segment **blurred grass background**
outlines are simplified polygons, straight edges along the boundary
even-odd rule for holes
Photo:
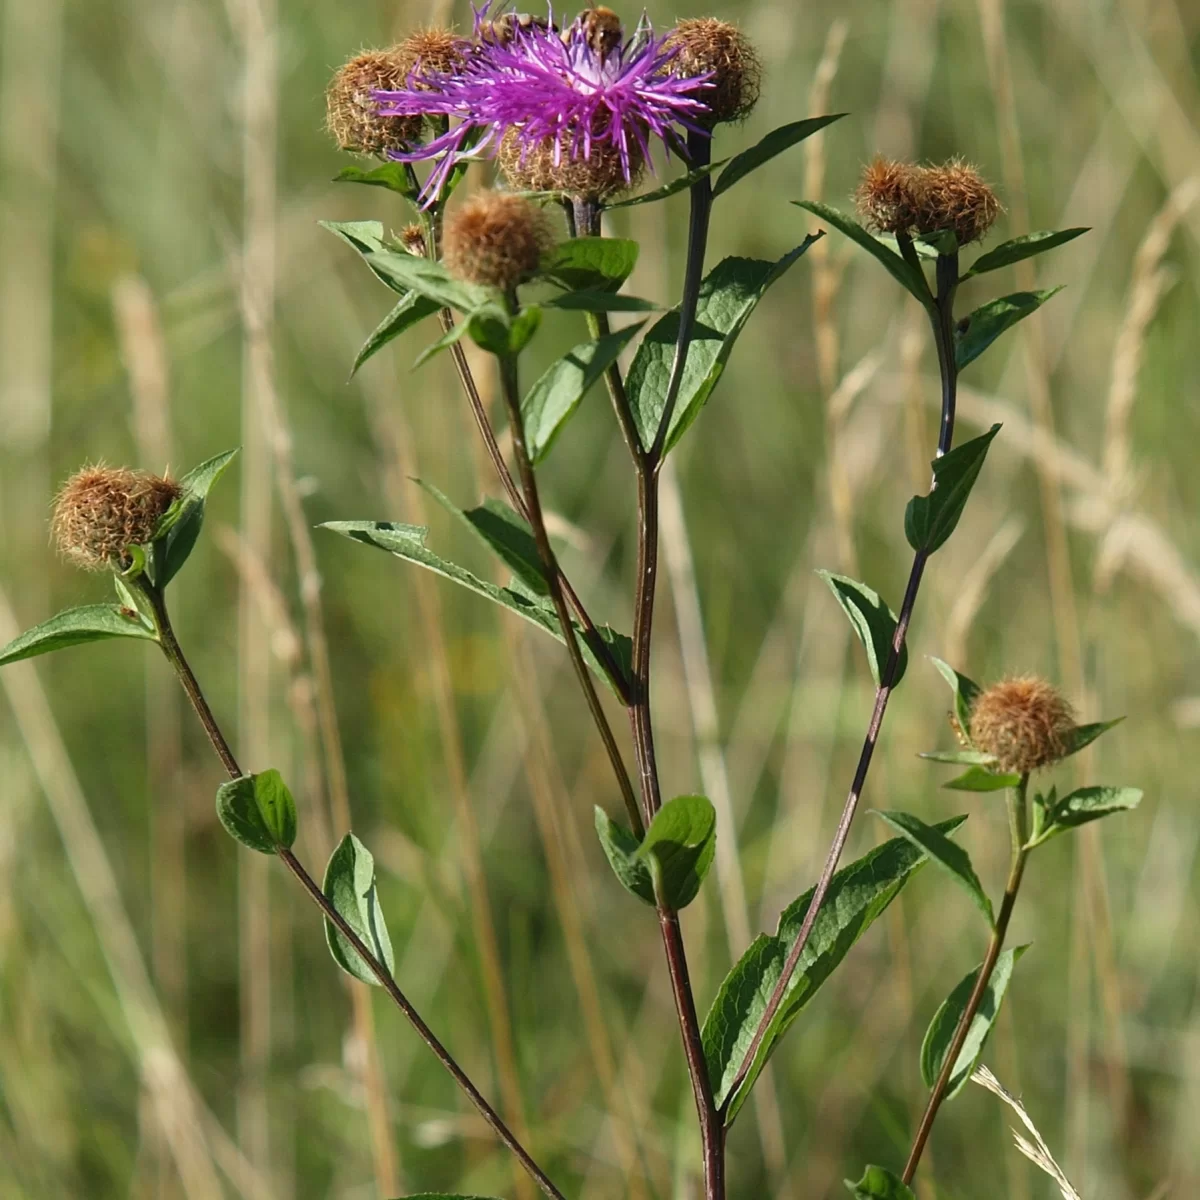
[[[328,182],[343,163],[322,132],[324,82],[342,59],[430,20],[469,18],[465,5],[189,0],[5,0],[0,83],[0,641],[61,607],[104,597],[108,583],[69,571],[48,549],[45,518],[55,484],[86,459],[182,469],[238,443],[244,454],[213,497],[205,539],[173,591],[178,631],[247,765],[283,769],[301,802],[303,856],[315,869],[349,823],[376,853],[402,986],[572,1197],[696,1195],[697,1136],[653,917],[614,885],[591,833],[592,804],[620,807],[563,656],[472,596],[308,526],[339,517],[430,522],[432,544],[485,573],[494,569],[407,480],[425,475],[463,505],[492,490],[446,359],[408,371],[430,329],[408,335],[346,383],[352,355],[391,301],[318,218],[404,220],[392,196]],[[1182,0],[751,1],[717,6],[762,48],[765,96],[746,127],[719,135],[722,155],[803,114],[849,111],[825,138],[779,159],[717,206],[711,252],[777,258],[814,224],[789,199],[842,204],[869,155],[970,158],[998,185],[1007,209],[999,234],[1086,224],[1093,232],[1017,274],[964,288],[963,311],[999,286],[1070,285],[965,375],[960,437],[1005,422],[958,534],[930,566],[913,629],[911,672],[891,708],[865,803],[938,817],[970,810],[964,841],[998,890],[1007,844],[997,802],[947,793],[916,751],[948,743],[948,693],[923,655],[941,655],[978,679],[1031,669],[1061,682],[1085,719],[1128,713],[1124,724],[1054,778],[1143,786],[1143,808],[1041,851],[1018,910],[1014,940],[1031,941],[986,1060],[1025,1103],[1085,1200],[1162,1200],[1200,1195],[1200,836],[1193,756],[1198,748],[1200,325],[1200,10]],[[131,643],[76,648],[0,674],[0,1196],[365,1197],[447,1188],[528,1198],[530,1188],[397,1014],[334,971],[310,906],[269,861],[233,847],[212,812],[220,771],[157,657]],[[816,877],[871,704],[869,675],[814,567],[856,573],[897,605],[907,567],[902,504],[924,485],[936,428],[934,366],[919,312],[834,233],[777,285],[748,328],[708,411],[677,452],[667,485],[655,700],[665,790],[705,790],[720,808],[723,858],[685,924],[701,1010],[747,940]],[[923,874],[857,949],[790,1035],[729,1141],[733,1196],[833,1197],[866,1160],[900,1165],[923,1099],[916,1052],[933,1009],[984,950],[979,921],[945,879]],[[598,391],[562,438],[543,474],[568,569],[598,617],[629,627],[632,481]],[[942,1113],[922,1175],[922,1197],[1032,1200],[1055,1192],[1010,1146],[1010,1113],[973,1087]],[[673,296],[682,265],[684,199],[621,213],[612,226],[644,242],[634,292]],[[567,319],[543,332],[535,359],[579,338]],[[864,813],[851,846],[859,853],[883,835]],[[709,11],[653,2],[657,21]]]

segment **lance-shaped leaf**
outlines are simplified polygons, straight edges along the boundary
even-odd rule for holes
[[[718,382],[742,328],[769,288],[799,259],[819,235],[811,236],[777,262],[733,257],[723,260],[702,281],[697,306],[696,321],[684,366],[682,380],[665,444],[669,451],[696,418]],[[644,448],[652,446],[664,411],[679,329],[679,311],[675,308],[656,323],[638,348],[626,380],[629,399]]]
[[[885,1168],[873,1165],[867,1167],[862,1179],[856,1183],[850,1180],[843,1181],[856,1200],[916,1200],[914,1193],[899,1177]]]
[[[556,612],[548,601],[511,588],[502,588],[480,579],[469,571],[429,551],[425,545],[427,530],[421,527],[389,522],[349,521],[327,523],[322,526],[351,539],[386,551],[437,573],[521,616],[560,641],[563,637]],[[617,663],[627,672],[631,656],[630,638],[601,625],[599,632]],[[611,681],[580,635],[581,651],[590,668],[611,688]]]
[[[724,166],[730,159],[722,159],[690,171],[651,191],[629,198],[605,205],[605,209],[619,209],[659,201],[692,187],[694,183]]]
[[[407,292],[368,338],[354,360],[351,375],[352,377],[365,362],[386,345],[415,324],[439,311],[441,305],[415,292]]]
[[[414,186],[411,168],[399,162],[388,162],[372,169],[365,169],[355,166],[344,167],[334,178],[333,182],[350,182],[386,188],[415,202],[419,194],[419,185]]]
[[[1002,952],[997,960],[954,1067],[945,1096],[947,1100],[953,1097],[967,1081],[979,1061],[987,1038],[997,1016],[1015,964],[1029,946],[1023,945]],[[922,1077],[927,1087],[933,1087],[939,1075],[953,1040],[958,1023],[965,1011],[979,974],[978,967],[964,977],[938,1009],[927,1031],[921,1048],[920,1063]]]
[[[617,879],[630,893],[652,907],[656,904],[653,878],[647,860],[638,857],[639,842],[630,831],[609,817],[601,807],[595,805],[594,816],[595,828],[603,851]]]
[[[363,257],[374,272],[398,290],[414,291],[439,305],[470,313],[484,306],[492,298],[486,289],[457,279],[440,263],[385,247],[365,253]]]
[[[884,843],[835,874],[781,1003],[735,1096],[730,1093],[810,905],[814,892],[812,888],[782,912],[776,934],[757,937],[723,982],[704,1022],[703,1044],[717,1104],[725,1109],[727,1126],[733,1120],[780,1039],[873,921],[883,912],[925,858],[924,852],[903,837]],[[963,821],[961,817],[936,826],[941,833],[949,833]]]
[[[207,495],[238,452],[236,449],[214,456],[179,479],[181,494],[164,516],[157,530],[151,554],[151,577],[159,588],[164,588],[180,570],[193,550],[202,528]]]
[[[332,232],[361,256],[379,280],[390,289],[405,296],[411,290],[389,275],[380,271],[372,262],[370,257],[373,253],[390,249],[384,239],[383,227],[380,222],[369,221],[336,222],[319,220],[318,224]]]
[[[1054,799],[1053,790],[1047,804],[1047,826],[1034,843],[1040,845],[1051,838],[1071,829],[1116,813],[1128,811],[1137,807],[1143,797],[1142,789],[1126,787],[1091,786],[1078,789],[1059,800]]]
[[[679,910],[687,906],[696,896],[712,862],[715,851],[715,810],[708,798],[698,795],[677,796],[664,804],[655,815],[635,856],[650,868],[657,892],[668,907]]]
[[[1058,231],[1043,231],[1031,233],[1005,242],[978,257],[961,278],[966,279],[1007,266],[1037,255],[1070,241],[1088,231],[1085,226]]]
[[[778,127],[767,134],[755,145],[735,156],[715,183],[713,190],[714,199],[778,155],[846,115],[839,113],[801,120]]]
[[[115,638],[129,638],[157,641],[154,630],[135,608],[110,604],[96,604],[65,610],[25,632],[0,649],[0,666],[75,645]]]
[[[954,715],[959,727],[959,731],[963,737],[969,737],[970,711],[976,699],[982,692],[980,686],[968,677],[958,672],[946,662],[932,656],[930,660],[954,691]]]
[[[961,750],[922,752],[918,754],[920,758],[941,763],[959,765],[991,767],[997,763],[995,756],[981,751]]]
[[[569,239],[557,245],[541,264],[539,274],[555,281],[571,291],[606,291],[618,289],[632,272],[638,259],[639,247],[637,242],[627,239],[595,236]]]
[[[960,371],[977,358],[1005,331],[1035,311],[1062,288],[1061,286],[1032,292],[1019,292],[988,302],[972,312],[955,329],[955,355],[957,369]]]
[[[549,452],[556,437],[577,409],[585,394],[603,375],[642,326],[642,321],[621,330],[578,345],[557,361],[536,381],[522,400],[521,408],[528,450],[534,463],[540,463]]]
[[[291,848],[297,834],[297,817],[294,799],[278,771],[270,770],[228,781],[218,789],[216,800],[217,815],[222,825],[234,839],[247,847],[266,854],[274,854],[279,847]]]
[[[941,547],[954,531],[984,462],[991,443],[1001,426],[996,423],[987,433],[960,445],[932,462],[934,485],[928,495],[913,497],[905,510],[905,533],[911,547],[916,551],[931,554]]]
[[[390,976],[394,974],[393,951],[385,920],[378,903],[374,862],[369,850],[352,834],[347,834],[333,853],[328,863],[323,883],[323,892],[332,905],[379,963],[385,966]],[[325,924],[327,944],[336,963],[351,976],[367,984],[379,986],[380,980],[345,936],[326,917]]]
[[[597,312],[634,312],[641,313],[659,311],[663,306],[652,301],[629,295],[608,291],[583,290],[565,293],[540,302],[543,307],[572,311]]]
[[[849,216],[824,204],[811,201],[794,201],[796,205],[812,213],[837,229],[876,258],[893,277],[927,308],[933,303],[928,283],[921,271],[887,246]]]
[[[871,588],[848,577],[838,575],[819,569],[816,573],[827,583],[845,612],[864,647],[873,679],[878,688],[880,684],[883,670],[890,657],[897,624],[896,615]],[[908,658],[907,647],[902,645],[890,687],[896,687],[905,675]]]
[[[994,926],[994,916],[991,903],[974,869],[968,852],[937,829],[911,814],[893,811],[876,811],[876,815],[920,849],[941,868],[952,876],[968,893],[987,919],[989,926]]]
[[[1001,772],[984,766],[972,765],[966,772],[942,785],[945,789],[975,792],[991,792],[1017,786],[1021,780],[1019,774]]]
[[[1106,731],[1121,723],[1125,718],[1120,717],[1106,721],[1072,727],[1062,738],[1062,757],[1067,757],[1078,752],[1094,741]]]

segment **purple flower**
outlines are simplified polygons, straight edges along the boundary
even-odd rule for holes
[[[594,148],[616,152],[627,184],[640,162],[649,157],[650,139],[657,138],[669,149],[680,142],[679,127],[704,133],[695,120],[707,111],[702,96],[709,76],[679,77],[670,72],[675,52],[664,48],[664,38],[655,38],[644,20],[629,40],[615,29],[596,27],[593,9],[584,11],[561,36],[551,22],[522,22],[510,16],[494,23],[487,18],[490,1],[476,12],[476,43],[464,66],[456,72],[410,77],[408,89],[374,92],[380,115],[443,117],[457,123],[425,145],[404,153],[392,151],[389,156],[401,161],[439,160],[423,190],[431,204],[460,160],[494,149],[511,132],[523,153],[551,143],[556,164],[563,153],[573,159],[589,158]]]

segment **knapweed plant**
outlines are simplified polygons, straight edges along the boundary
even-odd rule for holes
[[[726,1196],[725,1136],[788,1030],[868,927],[928,860],[965,892],[982,919],[981,959],[931,1017],[919,1064],[930,1093],[905,1162],[869,1167],[848,1188],[860,1200],[907,1199],[939,1111],[974,1072],[1024,947],[1006,944],[1009,924],[1032,853],[1055,836],[1138,803],[1136,789],[1090,786],[1062,795],[1037,788],[1037,773],[1083,748],[1114,722],[1078,725],[1064,696],[1043,680],[1017,676],[984,688],[935,658],[952,691],[956,746],[927,756],[964,769],[948,786],[1007,806],[1011,845],[1008,879],[995,900],[953,834],[966,817],[950,813],[934,825],[905,812],[879,811],[892,836],[859,860],[840,866],[891,700],[909,665],[906,637],[930,561],[953,534],[999,428],[955,444],[957,376],[1053,291],[1007,294],[964,314],[955,308],[959,284],[1064,244],[1084,230],[1029,233],[962,260],[988,234],[1001,206],[979,172],[959,160],[924,166],[879,158],[866,167],[854,198],[859,219],[812,201],[794,203],[865,251],[924,308],[939,370],[941,416],[928,493],[912,497],[902,517],[912,563],[896,611],[869,585],[831,572],[823,575],[865,649],[876,692],[857,763],[821,874],[733,964],[701,1020],[678,915],[704,884],[719,835],[713,805],[702,795],[677,795],[658,769],[651,691],[662,465],[711,400],[741,331],[774,282],[797,265],[824,229],[803,235],[774,262],[733,256],[708,265],[710,210],[768,161],[838,120],[837,115],[804,116],[732,155],[726,146],[760,94],[759,58],[738,29],[715,18],[689,19],[657,32],[643,16],[631,29],[609,8],[589,7],[567,23],[483,7],[469,35],[425,28],[391,49],[361,52],[337,72],[328,91],[328,127],[343,149],[376,158],[337,177],[395,194],[398,233],[370,221],[328,224],[396,298],[357,354],[355,369],[409,329],[432,327],[419,363],[447,350],[495,475],[496,495],[468,509],[429,489],[513,574],[506,587],[487,582],[428,547],[425,529],[385,520],[337,520],[324,528],[442,576],[526,620],[562,643],[612,770],[611,802],[594,814],[599,845],[615,879],[658,925],[703,1152],[695,1167],[708,1200]],[[357,980],[382,987],[544,1194],[560,1200],[572,1190],[537,1163],[406,997],[377,895],[370,851],[348,831],[318,881],[292,850],[303,815],[278,770],[238,760],[172,628],[167,597],[202,530],[207,493],[233,459],[221,453],[176,481],[135,470],[89,465],[62,486],[51,523],[58,550],[78,565],[111,575],[117,600],[68,610],[27,632],[0,652],[3,664],[83,642],[122,637],[156,644],[178,677],[228,777],[215,794],[220,823],[246,850],[276,856],[320,909],[334,962]],[[564,571],[547,525],[538,472],[587,394],[603,386],[628,457],[630,509],[636,510],[637,562],[628,612],[598,615]],[[683,193],[688,205],[687,259],[675,307],[622,290],[639,256],[636,242],[604,235],[606,210],[662,201]],[[578,319],[578,341],[535,380],[522,369],[547,309]],[[487,352],[493,379],[478,380],[463,339]]]

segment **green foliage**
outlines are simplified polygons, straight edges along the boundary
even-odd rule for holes
[[[180,570],[193,550],[203,525],[206,500],[209,492],[239,451],[235,449],[212,457],[179,479],[181,494],[164,516],[157,530],[150,557],[150,580],[160,589],[165,588]]]
[[[704,1022],[703,1043],[716,1100],[726,1113],[726,1124],[731,1123],[783,1035],[873,921],[883,912],[925,858],[924,853],[906,839],[896,837],[835,873],[784,997],[758,1049],[752,1066],[735,1094],[730,1091],[807,913],[815,890],[811,888],[783,911],[775,935],[759,935],[725,978]],[[961,817],[937,825],[939,831],[947,834],[963,822]]]
[[[877,811],[876,815],[921,850],[965,889],[987,919],[989,927],[994,926],[994,916],[992,906],[974,869],[968,852],[945,836],[940,830],[927,824],[914,815],[902,812]]]
[[[571,291],[614,291],[620,287],[632,272],[637,262],[639,251],[638,243],[628,239],[595,236],[574,238],[559,243],[543,262],[540,273]]]
[[[480,579],[465,569],[431,552],[425,546],[426,528],[387,522],[357,521],[327,522],[322,526],[351,539],[386,551],[437,573],[521,616],[560,641],[563,637],[555,609],[545,599],[531,596],[511,588],[502,588]],[[629,664],[631,651],[629,638],[602,625],[598,630],[619,664]],[[611,681],[582,638],[581,651],[590,668],[611,688]]]
[[[456,279],[443,265],[415,255],[384,246],[367,252],[359,251],[372,270],[396,290],[403,292],[413,291],[444,307],[456,309],[464,313],[471,313],[485,305],[492,297],[488,289]]]
[[[438,312],[441,306],[437,302],[415,292],[407,292],[370,335],[356,356],[351,373],[352,378],[366,361],[391,341],[422,320]]]
[[[702,795],[684,795],[668,800],[654,816],[636,855],[649,867],[654,883],[655,894],[667,907],[677,910],[684,908],[695,898],[711,865],[715,851],[716,829],[715,811],[710,801]]]
[[[981,1002],[972,1020],[949,1081],[945,1096],[948,1101],[961,1090],[978,1063],[988,1036],[997,1017],[1015,965],[1028,947],[1024,945],[1000,953],[985,989]],[[963,978],[935,1013],[924,1038],[920,1055],[921,1074],[927,1087],[933,1088],[952,1044],[958,1023],[965,1011],[979,974],[978,966]]]
[[[844,1181],[846,1186],[857,1200],[916,1200],[914,1193],[901,1179],[885,1168],[877,1166],[868,1166],[861,1180],[856,1183],[849,1180]]]
[[[980,686],[968,677],[958,672],[944,661],[932,656],[930,660],[954,691],[954,714],[961,733],[965,737],[969,736],[970,710],[976,699],[982,692]]]
[[[651,191],[605,205],[606,209],[614,210],[658,201],[689,189],[700,180],[716,171],[730,161],[726,158],[696,168]]]
[[[1124,721],[1124,717],[1119,717],[1107,721],[1088,724],[1081,726],[1075,726],[1063,736],[1063,758],[1068,757],[1078,752],[1089,745],[1105,732]]]
[[[984,462],[992,440],[1001,428],[997,423],[987,433],[956,447],[933,461],[933,487],[927,496],[914,496],[906,508],[904,525],[906,537],[914,551],[932,554],[943,545],[955,529]]]
[[[960,371],[977,358],[1005,331],[1035,311],[1062,288],[1056,287],[1033,292],[1015,293],[989,302],[972,311],[955,329],[955,356],[957,369]]]
[[[738,337],[755,308],[767,291],[818,238],[813,235],[777,262],[733,257],[723,260],[704,279],[700,288],[693,339],[689,346],[680,389],[665,444],[666,451],[673,447],[704,406],[716,385]],[[648,450],[653,443],[664,411],[679,330],[679,313],[677,307],[656,322],[639,347],[626,379],[629,398],[643,446]]]
[[[218,819],[232,838],[251,849],[267,854],[274,854],[279,847],[291,848],[297,833],[297,816],[294,800],[278,770],[270,770],[228,781],[219,787],[215,798]]]
[[[419,188],[413,186],[411,168],[399,162],[388,162],[371,169],[365,169],[355,166],[346,166],[334,177],[333,182],[350,182],[385,188],[396,193],[415,203],[419,195]]]
[[[557,437],[588,391],[617,359],[624,348],[642,327],[642,321],[621,330],[578,345],[550,366],[534,384],[522,400],[521,408],[528,451],[535,465],[544,460]]]
[[[981,255],[962,276],[963,280],[1010,265],[1042,253],[1070,241],[1088,231],[1084,226],[1058,231],[1040,231],[1009,240]]]
[[[156,641],[157,637],[151,624],[135,609],[109,604],[83,606],[65,610],[18,636],[0,650],[0,666],[74,645],[120,637]]]
[[[610,865],[623,887],[650,906],[655,906],[654,882],[648,862],[638,856],[639,841],[631,832],[610,818],[598,804],[594,809],[594,823],[601,846]]]
[[[573,292],[567,292],[541,302],[543,307],[571,311],[594,312],[628,312],[643,313],[661,310],[663,306],[653,301],[625,294],[606,291],[582,290]]]
[[[819,569],[816,573],[827,583],[849,619],[866,652],[871,673],[876,686],[880,686],[883,670],[889,660],[897,626],[896,615],[871,588],[852,579]],[[902,644],[890,686],[894,688],[900,683],[906,671],[908,659],[907,646]]]
[[[975,792],[991,792],[1017,786],[1020,781],[1020,775],[993,770],[981,765],[972,765],[967,771],[942,785],[945,789]]]
[[[766,134],[758,143],[735,156],[717,180],[712,193],[714,199],[783,152],[845,116],[845,112],[818,117],[805,119],[780,126]]]
[[[1128,811],[1137,807],[1143,797],[1142,789],[1127,787],[1090,786],[1075,790],[1060,800],[1055,799],[1053,791],[1047,799],[1038,798],[1044,807],[1046,824],[1030,845],[1039,845],[1053,837],[1084,824],[1116,813]]]
[[[377,960],[392,976],[395,966],[392,946],[384,917],[378,905],[374,861],[369,851],[352,833],[347,833],[329,859],[323,883],[323,892],[334,908]],[[326,940],[335,962],[350,975],[365,983],[379,987],[380,980],[345,936],[326,918],[325,922]]]

